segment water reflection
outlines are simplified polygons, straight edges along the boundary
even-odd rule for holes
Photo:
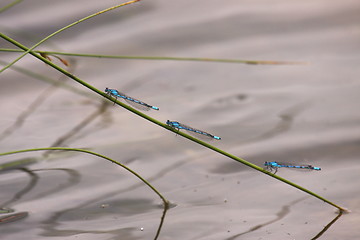
[[[0,224],[2,224],[14,222],[18,221],[27,217],[28,216],[28,212],[18,212],[20,213],[9,214],[11,215],[1,216],[0,219]]]
[[[321,231],[313,238],[310,240],[315,240],[319,238],[328,230],[329,230],[330,227],[342,216],[343,212],[343,211],[340,210],[335,218],[326,225],[322,231]]]
[[[260,229],[266,226],[276,222],[280,220],[286,216],[291,212],[290,209],[292,207],[296,204],[310,197],[306,196],[296,200],[288,204],[283,206],[276,214],[277,217],[274,219],[269,221],[262,224],[257,225],[251,228],[247,231],[234,235],[228,238],[225,239],[228,240],[233,240],[238,238],[239,237],[255,231]],[[344,211],[339,211],[335,218],[330,221],[315,237],[311,238],[311,240],[313,240],[317,239],[323,235],[342,215]]]
[[[51,189],[47,191],[38,194],[31,199],[39,199],[47,197],[53,194],[57,193],[73,186],[79,183],[81,179],[81,175],[77,170],[65,168],[50,168],[48,169],[38,169],[32,170],[32,172],[49,171],[61,171],[67,173],[68,177],[64,179],[65,178],[61,178],[66,181],[65,183],[61,183],[55,186]]]
[[[152,201],[147,199],[127,199],[107,201],[105,204],[98,205],[97,202],[102,201],[107,198],[117,195],[121,192],[125,192],[144,185],[142,182],[126,189],[119,190],[100,196],[95,199],[88,199],[76,206],[71,208],[56,212],[53,216],[47,219],[43,222],[44,230],[43,236],[60,236],[84,233],[107,233],[112,232],[120,234],[124,237],[124,231],[130,231],[129,234],[135,230],[134,228],[124,228],[112,231],[74,230],[69,229],[65,230],[56,229],[61,223],[78,220],[82,222],[83,220],[91,221],[102,220],[102,218],[112,217],[116,219],[130,217],[130,218],[158,208],[158,204],[151,204]],[[73,186],[80,182],[81,176],[76,170],[63,168],[41,169],[30,170],[22,166],[27,163],[26,159],[22,159],[13,162],[18,163],[18,169],[15,164],[6,163],[1,166],[2,172],[12,171],[17,170],[26,172],[30,176],[30,180],[26,187],[17,192],[12,198],[0,205],[2,209],[2,213],[8,213],[12,211],[9,206],[20,200],[23,196],[31,191],[37,185],[42,175],[38,172],[51,171],[62,171],[68,174],[66,183],[59,184],[54,186],[50,185],[51,189],[32,196],[30,200],[41,199],[46,198],[65,189]],[[25,218],[28,214],[26,211],[21,213],[9,214],[0,218],[0,223],[10,223]],[[159,236],[165,217],[165,215],[170,205],[166,200],[163,205],[163,211],[157,231],[155,235],[155,240]],[[164,172],[152,178],[155,179],[161,177],[167,170],[162,171]],[[31,159],[31,163],[35,162],[39,159]],[[81,224],[75,224],[78,228]],[[174,207],[173,203],[170,207]],[[3,167],[5,166],[12,166],[10,167]],[[51,176],[55,176],[53,173]],[[54,180],[53,182],[59,182]],[[173,166],[168,168],[173,168]]]
[[[242,233],[237,234],[232,236],[228,238],[225,239],[228,240],[233,240],[241,236],[257,230],[263,227],[271,224],[280,220],[290,213],[290,208],[294,205],[310,197],[302,197],[302,198],[295,200],[288,204],[283,206],[276,214],[277,217],[274,219],[264,223],[260,224],[257,225]]]
[[[123,195],[128,192],[144,186],[145,185],[141,182],[126,186],[120,190],[115,190],[103,195],[98,195],[94,198],[85,200],[77,205],[57,212],[43,222],[44,229],[43,236],[69,236],[84,233],[89,233],[100,234],[109,233],[114,235],[113,239],[124,239],[123,236],[128,236],[128,239],[136,239],[131,237],[132,233],[138,231],[140,227],[136,228],[132,227],[128,228],[124,227],[117,229],[103,231],[101,230],[94,230],[95,227],[86,230],[74,229],[60,229],[59,225],[64,225],[65,222],[79,220],[78,224],[71,224],[78,227],[83,226],[80,222],[87,220],[86,225],[90,226],[93,224],[98,225],[100,221],[106,221],[101,218],[125,219],[129,217],[133,218],[132,223],[137,221],[133,219],[136,215],[140,215],[158,208],[159,204],[152,203],[152,200],[146,199],[124,199],[114,200],[114,197],[118,195]],[[160,205],[163,209],[159,224],[156,231],[154,239],[159,237],[165,218],[168,209],[177,206],[173,203],[167,202]],[[158,172],[153,177],[149,177],[147,181],[155,181],[185,163],[183,161],[179,161]],[[109,201],[108,198],[112,198],[113,200]],[[93,223],[88,222],[93,220]]]
[[[157,70],[144,62],[120,69],[103,68],[99,65],[108,65],[104,60],[97,64],[98,68],[91,68],[85,60],[81,66],[86,66],[79,76],[89,76],[89,80],[101,85],[104,81],[125,89],[124,81],[132,82],[130,89],[135,88],[144,81],[151,81],[152,88],[147,89],[147,93],[159,96],[164,105],[168,103],[168,107],[176,107],[173,113],[185,118],[193,118],[197,110],[191,106],[191,99],[202,99],[208,96],[215,97],[219,93],[233,92],[234,88],[241,89],[241,92],[215,102],[212,108],[206,107],[195,115],[198,121],[212,121],[216,124],[221,125],[214,116],[218,116],[231,123],[222,125],[233,133],[239,130],[238,134],[227,134],[231,138],[222,143],[224,147],[251,143],[255,143],[274,138],[284,133],[288,134],[286,141],[299,142],[300,146],[295,149],[289,149],[287,144],[280,146],[269,142],[269,148],[275,149],[272,155],[259,151],[245,152],[251,156],[258,156],[259,160],[271,156],[277,158],[316,156],[326,159],[326,163],[341,161],[341,164],[328,166],[327,174],[333,170],[343,169],[347,166],[343,161],[346,157],[349,165],[356,167],[357,151],[349,151],[350,147],[358,148],[360,142],[351,140],[358,129],[358,115],[352,114],[357,112],[355,107],[358,97],[348,98],[349,91],[341,88],[341,85],[357,80],[358,74],[351,69],[357,69],[356,44],[354,32],[350,28],[354,26],[359,14],[355,13],[356,9],[344,3],[332,7],[323,0],[310,5],[301,3],[289,4],[285,1],[278,3],[274,8],[269,5],[247,3],[238,10],[235,6],[215,5],[223,9],[215,8],[216,18],[210,12],[215,9],[203,2],[199,3],[191,2],[174,4],[175,10],[171,4],[165,5],[159,4],[149,11],[134,12],[104,16],[95,24],[86,24],[82,26],[83,34],[76,30],[76,38],[70,31],[58,40],[63,40],[67,49],[77,49],[85,52],[94,50],[94,46],[98,47],[97,52],[118,51],[128,54],[138,53],[151,54],[157,53],[174,54],[224,55],[258,57],[273,56],[284,58],[310,58],[315,61],[333,61],[318,72],[314,67],[307,69],[282,68],[278,71],[271,67],[257,70],[245,69],[236,70],[218,65],[213,65],[203,71],[188,72],[185,68],[178,68],[178,63],[171,65],[162,64]],[[296,103],[290,106],[286,103],[287,110],[278,102],[258,101],[253,105],[254,96],[245,91],[258,89],[264,93],[271,89],[289,90],[288,86],[294,86],[289,93],[304,99],[310,95],[302,92],[296,87],[305,86],[305,90],[315,91],[318,98],[316,103],[318,107],[307,113],[305,119],[315,119],[319,125],[307,132],[300,128],[294,129],[301,132],[301,136],[291,133],[294,123],[302,119],[297,117],[302,113],[301,105],[298,109]],[[96,106],[64,132],[52,135],[49,142],[51,146],[63,146],[89,135],[95,136],[96,131],[84,131],[85,126],[90,127],[91,121],[105,115],[107,111],[102,112],[101,103],[95,100]],[[204,87],[203,94],[188,94],[190,100],[185,109],[176,104],[170,105],[174,95],[173,90],[161,88],[161,82],[178,86],[182,84],[184,76]],[[111,209],[111,203],[116,204],[116,200],[123,204],[129,205],[130,209],[138,207],[146,212],[152,212],[154,205],[151,200],[141,197],[124,200],[116,199],[108,205]],[[70,210],[54,220],[54,234],[67,234],[78,231],[78,227],[85,223],[66,225],[62,218],[73,212]],[[69,174],[60,186],[57,182],[50,189],[35,196],[45,202],[47,196],[56,193],[58,187],[64,189],[76,183],[76,176]],[[121,229],[97,231],[106,234],[113,234],[115,239],[138,238],[133,234],[140,229],[125,226]],[[60,17],[53,22],[41,21],[41,24],[35,27],[28,23],[26,30],[36,32],[39,37],[55,25],[68,20]],[[249,120],[262,122],[249,126],[241,126],[239,119],[243,107],[254,109],[256,117],[250,114]],[[334,177],[324,173],[324,178],[319,178],[317,184],[327,186],[335,182],[340,183],[342,178],[352,172],[343,172]],[[352,189],[356,189],[355,181],[342,182],[335,191],[344,191],[344,200],[354,200],[354,193],[343,188],[344,184]],[[237,172],[241,166],[226,163],[214,170],[219,174]],[[316,137],[318,133],[334,131],[338,131],[338,136],[321,135],[317,141],[306,143],[302,137]],[[155,162],[161,170],[151,174],[152,179],[159,179],[172,170],[167,168],[162,171],[161,162]],[[108,196],[100,196],[83,207],[89,211],[94,210],[97,203],[106,200]],[[194,176],[191,171],[183,171],[184,177],[196,181],[195,175],[204,169],[203,165],[194,170]],[[291,209],[286,205],[278,213],[274,220],[275,221],[288,214]],[[135,68],[141,77],[141,81],[130,80],[135,74],[127,69]],[[21,23],[23,18],[15,11],[11,22],[17,27],[15,16]],[[332,85],[336,91],[325,93],[318,89]],[[15,122],[21,123],[28,116],[25,111]],[[129,190],[141,187],[141,183],[124,186]],[[354,132],[346,138],[347,133],[341,125],[345,125]],[[255,231],[262,228],[262,223],[250,228],[248,232]],[[26,192],[10,197],[15,201],[22,198]],[[273,113],[270,124],[261,124],[269,119],[269,112]],[[173,198],[181,198],[184,191],[179,191]],[[77,141],[94,147],[91,141]],[[119,222],[113,221],[106,227],[111,228]],[[95,232],[96,227],[91,225],[92,229],[83,233]],[[91,39],[91,36],[97,36],[100,31],[104,36]],[[129,25],[122,25],[130,15]],[[236,79],[237,83],[228,81],[227,77]],[[305,184],[311,184],[312,180],[304,179]],[[332,125],[322,126],[328,121],[332,121]],[[273,107],[265,114],[260,111]],[[221,74],[212,70],[221,68]],[[33,171],[36,176],[41,176],[40,172]],[[173,234],[180,234],[180,227]],[[176,17],[174,13],[181,13],[181,17]],[[305,149],[303,144],[313,145]],[[41,1],[33,6],[40,7]],[[134,199],[134,205],[127,202]],[[142,4],[138,4],[140,9],[144,9]],[[19,124],[12,129],[20,129]],[[345,141],[353,141],[351,146]],[[132,11],[137,11],[138,7],[134,7]],[[165,79],[157,82],[153,79]],[[133,215],[142,215],[135,211]],[[339,148],[343,143],[346,148]],[[111,194],[118,194],[115,189]],[[157,11],[163,7],[164,12]],[[206,81],[201,80],[200,73]],[[6,198],[7,206],[11,204]],[[111,20],[110,29],[107,23]],[[321,147],[324,142],[327,148]],[[239,211],[234,207],[231,211]],[[216,82],[221,80],[221,86]],[[286,110],[276,115],[282,109]],[[51,228],[46,233],[51,234]],[[115,46],[107,43],[114,42]],[[333,100],[323,104],[331,98]],[[238,140],[241,133],[242,140]],[[330,140],[333,144],[327,145]],[[258,208],[267,208],[259,205]],[[196,211],[190,214],[197,215]],[[81,14],[86,10],[82,8]],[[207,86],[220,86],[212,88]],[[23,92],[17,93],[19,97]],[[150,15],[153,10],[155,15]],[[353,35],[347,34],[348,30]],[[273,97],[278,96],[278,91]],[[228,187],[223,185],[218,188]],[[51,8],[47,13],[51,14]],[[37,20],[36,16],[31,20]],[[175,145],[181,147],[181,143]],[[242,150],[236,149],[238,153]],[[266,82],[261,80],[266,78]],[[243,74],[240,78],[239,73]]]
[[[12,197],[8,200],[0,204],[0,208],[9,208],[9,206],[14,205],[14,203],[20,200],[24,195],[28,193],[35,187],[38,182],[39,178],[39,176],[32,171],[26,168],[19,168],[17,169],[12,169],[15,170],[20,171],[25,173],[29,176],[29,180],[27,184],[26,184],[24,188],[15,193],[13,197]]]
[[[25,122],[28,117],[30,116],[56,91],[61,84],[65,82],[68,78],[67,76],[63,75],[62,75],[57,79],[59,80],[51,80],[52,84],[48,87],[35,98],[24,111],[19,114],[13,124],[5,129],[0,135],[0,141],[1,141],[8,137],[16,131],[20,129]],[[71,59],[69,59],[70,65],[69,71],[71,72],[74,70],[75,66],[75,60]],[[1,61],[0,63],[5,63]],[[40,78],[35,78],[38,79]]]
[[[290,130],[297,116],[305,109],[308,104],[306,103],[297,104],[289,107],[284,110],[277,115],[276,122],[266,129],[258,129],[262,127],[259,125],[254,126],[254,131],[258,132],[258,134],[254,136],[247,137],[243,135],[238,139],[236,141],[237,147],[242,144],[247,144],[266,140],[267,139],[273,138],[286,132]],[[222,174],[230,174],[244,169],[243,166],[235,162],[225,162],[222,164],[218,164],[212,171],[213,173]],[[230,128],[237,129],[237,123]]]
[[[1,213],[8,213],[16,211],[10,207],[23,198],[27,194],[31,192],[38,183],[40,178],[40,174],[34,173],[37,171],[47,171],[51,170],[62,171],[69,173],[70,177],[67,184],[61,184],[46,192],[44,192],[32,198],[32,200],[45,197],[58,192],[75,184],[79,182],[79,174],[75,170],[69,169],[63,169],[59,168],[55,169],[43,169],[31,170],[27,168],[21,167],[20,163],[17,169],[14,165],[10,168],[1,169],[1,173],[5,172],[12,170],[12,171],[17,170],[26,173],[30,178],[28,182],[25,187],[17,192],[8,200],[0,204],[0,209],[2,209]],[[28,212],[20,212],[22,213],[17,213],[9,215],[4,216],[0,218],[0,223],[7,223],[16,221],[24,218],[28,216]],[[34,162],[34,158],[27,158],[15,161],[13,162],[17,163],[28,162],[24,160],[28,160]]]
[[[87,200],[74,207],[57,212],[50,218],[43,221],[45,231],[41,234],[44,236],[69,236],[84,233],[105,234],[105,233],[114,235],[113,239],[121,239],[124,235],[129,236],[129,239],[136,239],[130,236],[141,228],[142,217],[144,213],[151,211],[158,208],[157,204],[152,203],[153,200],[136,198],[137,199],[113,199],[110,201],[102,200],[103,203],[95,202],[95,199],[90,200]],[[108,220],[113,221],[121,220],[120,224],[122,227],[117,229],[108,229],[109,227],[114,228],[114,224],[110,224],[107,228],[107,230],[96,230],[105,225]],[[167,209],[167,207],[163,206],[164,210],[162,215],[158,229],[160,229],[162,225]],[[132,219],[131,225],[138,223],[139,227],[126,227],[128,220],[126,219]],[[70,222],[74,222],[74,224],[66,224]],[[64,230],[64,225],[68,226]],[[81,224],[80,222],[87,224],[85,225]],[[96,200],[101,200],[98,197]]]
[[[60,147],[75,135],[77,134],[83,129],[91,123],[98,117],[103,115],[103,113],[108,109],[106,108],[110,105],[108,101],[103,101],[102,104],[97,107],[93,113],[86,117],[66,133],[63,135],[57,138],[57,140],[49,147]],[[45,151],[44,156],[46,156],[52,152],[52,150],[50,150],[46,152]],[[87,134],[93,134],[96,132],[93,130],[91,131],[87,131]],[[85,137],[85,133],[81,136],[81,137]]]
[[[306,103],[300,103],[302,104],[297,104],[293,106],[291,106],[281,112],[281,113],[277,115],[278,117],[278,121],[276,125],[272,128],[260,135],[256,138],[252,139],[252,141],[256,141],[263,140],[271,138],[288,131],[290,130],[296,118],[301,112],[305,110],[308,104]]]

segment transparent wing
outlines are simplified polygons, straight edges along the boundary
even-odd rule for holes
[[[209,140],[213,140],[219,138],[220,140],[220,138],[204,131],[194,128],[191,127],[184,124],[180,124],[180,129],[184,129],[185,130],[191,135],[201,139]]]
[[[124,100],[132,106],[140,110],[149,111],[151,107],[151,106],[137,99],[131,97],[123,93],[119,92],[119,93]]]

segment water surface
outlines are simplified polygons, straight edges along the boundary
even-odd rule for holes
[[[227,1],[223,3],[211,0],[189,1],[144,1],[102,15],[68,29],[40,46],[39,50],[115,55],[197,57],[255,60],[299,61],[308,63],[300,65],[256,65],[171,61],[125,60],[98,58],[64,58],[71,62],[71,69],[75,75],[99,89],[114,88],[161,109],[147,113],[160,121],[175,120],[222,137],[221,141],[212,142],[215,146],[258,165],[268,161],[281,161],[309,164],[323,168],[321,172],[305,172],[280,169],[278,174],[352,211],[342,216],[319,238],[326,239],[355,239],[360,235],[359,224],[360,117],[359,42],[360,3],[354,0],[348,0],[330,4],[326,1]],[[88,148],[121,162],[137,172],[157,188],[173,205],[167,214],[159,239],[311,239],[336,217],[336,209],[302,192],[152,124],[116,105],[103,104],[103,99],[72,80],[61,78],[61,74],[29,55],[0,75],[0,90],[1,112],[0,118],[1,152],[20,149],[52,146]],[[1,239],[74,239],[154,239],[162,214],[161,201],[158,196],[127,171],[101,159],[86,154],[35,152],[2,157],[0,163],[23,160],[19,168],[0,169],[0,206],[10,212],[0,216],[15,214],[18,218],[0,225]],[[23,2],[0,14],[0,31],[29,47],[47,35],[72,22],[113,5],[114,1],[60,1],[49,4],[37,0]],[[82,90],[88,94],[79,93],[40,80],[22,72],[24,70],[67,83],[76,90]],[[19,54],[2,52],[0,61],[11,62]],[[10,44],[0,40],[1,48],[15,48]]]

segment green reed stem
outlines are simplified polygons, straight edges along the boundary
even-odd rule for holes
[[[2,156],[20,153],[38,151],[47,151],[51,150],[64,151],[73,151],[80,152],[96,156],[107,160],[125,169],[139,179],[151,189],[161,198],[165,206],[167,207],[169,203],[167,199],[161,195],[161,193],[147,181],[134,171],[126,166],[110,158],[100,154],[88,150],[75,148],[52,147],[46,147],[48,148],[42,148],[26,149],[20,150],[1,153],[0,152],[0,156]]]
[[[130,56],[108,55],[90,54],[70,53],[51,51],[35,51],[33,52],[54,55],[70,56],[81,57],[89,57],[102,58],[117,59],[140,60],[155,60],[178,61],[185,61],[208,62],[212,62],[231,63],[259,65],[279,65],[300,64],[307,64],[306,62],[286,61],[275,61],[251,60],[229,59],[207,58],[183,57],[176,57],[154,56]],[[16,49],[8,49],[0,48],[0,51],[7,52],[23,52],[22,50]]]
[[[182,132],[178,131],[159,121],[137,110],[132,108],[121,102],[113,98],[89,84],[73,75],[46,59],[35,53],[31,51],[29,53],[37,58],[53,67],[59,71],[73,79],[86,87],[126,109],[143,118],[166,129],[184,137],[203,146],[208,148],[232,159],[256,170],[259,171],[296,188],[313,196],[337,208],[341,211],[347,212],[348,210],[339,206],[324,198],[288,180],[271,173],[262,168],[243,159],[226,152],[211,145]],[[10,38],[0,33],[0,36],[22,49],[27,51],[27,48],[21,44]]]
[[[16,0],[12,2],[5,6],[1,8],[0,9],[0,13],[1,13],[12,7],[17,4],[23,1],[24,0]]]
[[[93,14],[79,20],[58,30],[51,34],[46,37],[28,49],[20,56],[12,62],[0,70],[0,73],[4,71],[8,68],[10,67],[27,54],[35,48],[52,37],[61,32],[73,26],[91,18],[97,16],[101,14],[115,9],[120,7],[134,3],[139,1],[141,0],[132,0],[106,9]]]

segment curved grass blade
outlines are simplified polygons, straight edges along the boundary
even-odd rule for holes
[[[73,151],[80,152],[92,155],[99,157],[116,164],[117,165],[123,168],[138,178],[159,196],[163,202],[164,210],[160,220],[160,223],[154,239],[156,240],[158,237],[161,231],[166,213],[169,208],[170,204],[170,202],[154,187],[147,181],[137,173],[131,169],[124,165],[110,158],[105,156],[88,150],[75,148],[48,147],[50,148],[43,148],[25,149],[21,150],[2,153],[0,153],[0,156],[2,156],[20,153],[38,151],[47,151],[51,150],[64,151]],[[14,216],[10,218],[5,219],[4,221],[8,221],[15,218],[20,216],[25,217],[25,215],[21,215],[17,216]],[[0,222],[1,224],[1,220],[0,218]]]

